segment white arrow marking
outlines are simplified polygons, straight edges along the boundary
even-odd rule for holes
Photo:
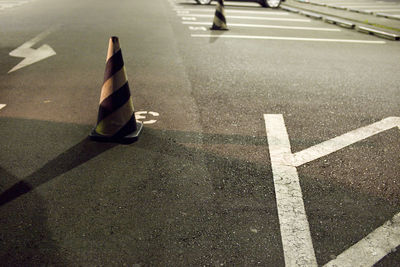
[[[50,29],[41,33],[37,36],[22,45],[9,53],[10,56],[24,58],[23,60],[8,72],[9,73],[17,70],[45,59],[52,56],[56,55],[56,53],[50,46],[45,44],[40,47],[36,49],[33,49],[32,46],[39,42],[43,39],[53,31],[53,29]]]
[[[6,106],[6,104],[0,104],[0,110]]]

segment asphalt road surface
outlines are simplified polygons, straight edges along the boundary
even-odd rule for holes
[[[202,6],[180,0],[88,1],[66,0],[0,1],[0,265],[5,266],[362,266],[398,266],[400,262],[400,74],[400,42],[387,40],[349,30],[281,10],[265,9],[256,4],[226,4],[225,10],[229,31],[210,31],[216,5]],[[87,138],[96,122],[109,36],[119,36],[137,119],[146,124],[138,142],[128,145],[94,142]]]

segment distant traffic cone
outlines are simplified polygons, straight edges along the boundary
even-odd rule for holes
[[[143,123],[136,122],[133,104],[126,74],[118,37],[110,37],[104,76],[104,80],[101,92],[97,124],[89,136],[92,140],[110,142],[131,143],[137,140],[143,128]]]
[[[214,30],[228,30],[228,28],[226,22],[224,7],[224,0],[218,0],[216,7],[216,9],[212,27],[209,29]]]

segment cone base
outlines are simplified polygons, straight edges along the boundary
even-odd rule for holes
[[[210,26],[210,30],[218,30],[227,31],[230,29],[221,27],[214,25],[211,27]]]
[[[130,144],[138,140],[139,136],[141,133],[143,129],[143,124],[139,122],[136,122],[136,131],[133,132],[125,136],[121,137],[110,136],[106,136],[99,134],[93,129],[89,136],[91,140],[101,142],[109,142],[125,144]]]

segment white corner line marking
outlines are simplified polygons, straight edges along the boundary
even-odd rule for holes
[[[311,27],[291,26],[268,25],[256,24],[245,24],[229,23],[228,26],[233,27],[244,27],[265,28],[281,29],[300,30],[306,30],[321,31],[325,31],[338,32],[342,30],[335,28],[329,28]],[[182,21],[182,24],[195,25],[206,25],[211,27],[212,23],[206,22],[198,22]]]
[[[363,40],[341,39],[332,39],[310,38],[306,38],[290,37],[268,36],[259,36],[237,35],[228,35],[222,34],[224,35],[212,34],[191,34],[191,37],[200,38],[221,38],[244,39],[248,39],[271,40],[279,40],[296,41],[319,42],[328,42],[351,43],[374,44],[386,44],[386,42],[384,41],[373,41]],[[229,23],[228,26],[229,28]]]
[[[0,104],[0,110],[4,108],[6,105],[7,104]]]
[[[297,167],[306,163],[327,155],[371,136],[390,129],[396,127],[400,127],[400,117],[389,117],[382,120],[367,126],[359,128],[316,145],[308,148],[296,153],[294,152],[292,165]]]
[[[308,162],[327,155],[362,140],[379,133],[396,127],[400,129],[400,117],[389,117],[375,123],[357,129],[309,148],[293,154],[290,147],[290,143],[282,114],[264,114],[274,182],[285,262],[286,266],[317,266],[315,258],[308,220],[305,211],[299,179],[296,167]],[[390,220],[363,239],[345,251],[325,266],[329,267],[340,266],[348,267],[355,266],[371,266],[400,245],[400,212]]]
[[[392,219],[386,222],[367,236],[341,254],[335,259],[327,263],[324,267],[332,267],[339,266],[343,267],[362,266],[372,266],[400,245],[400,213],[397,213]]]
[[[298,175],[296,167],[287,164],[287,159],[292,157],[289,139],[284,122],[282,114],[264,114],[269,149],[271,160],[278,213],[285,261],[285,266],[303,266],[316,267],[317,263],[313,246],[308,220],[306,214]]]
[[[22,68],[40,61],[52,56],[56,55],[56,53],[49,45],[45,44],[36,49],[31,47],[42,40],[52,32],[54,31],[55,27],[53,27],[41,33],[32,39],[10,52],[9,55],[14,57],[18,57],[25,58],[21,62],[11,69],[8,73],[10,73]]]

